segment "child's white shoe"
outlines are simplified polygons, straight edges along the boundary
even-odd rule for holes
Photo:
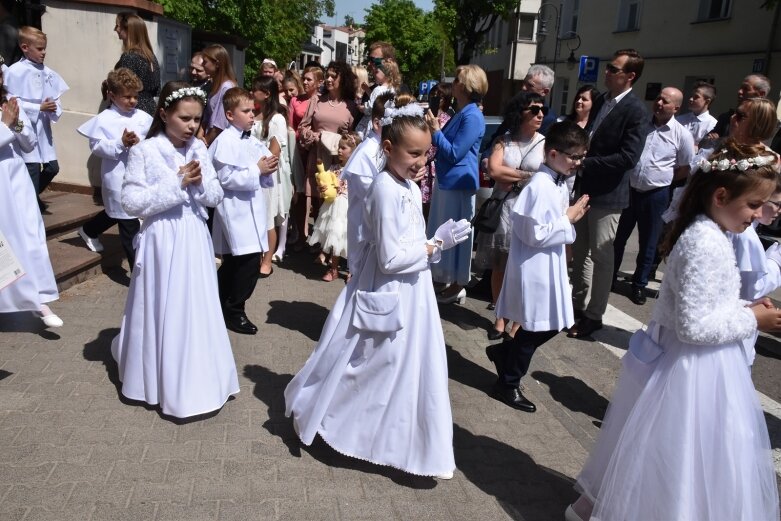
[[[54,314],[48,306],[43,303],[40,307],[41,321],[48,327],[55,328],[62,327],[65,323],[55,314]]]
[[[99,239],[89,237],[84,230],[82,226],[78,231],[79,236],[84,240],[88,248],[92,251],[97,253],[101,252],[105,249]]]
[[[444,480],[448,480],[452,479],[454,476],[453,470],[449,472],[440,474],[439,474],[434,477],[437,479]]]

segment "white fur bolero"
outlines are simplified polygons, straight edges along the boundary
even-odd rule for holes
[[[191,185],[185,188],[181,188],[181,178],[178,173],[181,160],[177,158],[177,153],[172,143],[163,133],[146,139],[131,148],[121,192],[121,203],[123,208],[129,215],[142,218],[147,218],[180,205],[189,203],[192,197],[199,215],[206,220],[208,214],[204,206],[215,207],[223,199],[223,191],[208,155],[206,147],[199,139],[193,138],[185,145],[184,164],[194,159],[200,161],[202,181],[199,186]]]
[[[667,260],[667,268],[658,301],[653,312],[653,317],[659,324],[675,331],[680,341],[700,345],[717,345],[736,342],[748,337],[755,332],[757,325],[753,312],[747,307],[749,303],[739,299],[741,281],[732,244],[716,223],[704,215],[700,215],[680,236]]]

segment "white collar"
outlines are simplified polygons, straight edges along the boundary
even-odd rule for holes
[[[608,96],[607,102],[614,101],[615,104],[618,104],[628,93],[632,91],[632,87],[631,87],[621,93],[614,98],[609,98]]]
[[[694,117],[700,121],[706,121],[710,116],[709,110],[705,110],[700,114]]]

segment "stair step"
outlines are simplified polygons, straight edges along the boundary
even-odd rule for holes
[[[82,282],[104,271],[109,268],[119,266],[124,258],[122,251],[117,229],[113,227],[100,237],[105,249],[101,254],[93,252],[87,248],[83,240],[77,233],[72,231],[48,240],[47,245],[58,289],[62,291],[74,285]]]
[[[95,202],[92,196],[82,194],[51,191],[46,191],[41,194],[41,198],[49,207],[43,215],[47,238],[54,238],[71,232],[79,228],[92,217],[102,211],[103,207]]]

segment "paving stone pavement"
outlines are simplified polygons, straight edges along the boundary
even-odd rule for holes
[[[448,351],[457,472],[450,482],[421,478],[340,456],[319,440],[310,447],[300,445],[284,412],[283,389],[311,352],[329,309],[344,284],[320,282],[321,269],[305,253],[276,267],[272,277],[261,280],[248,306],[248,315],[261,327],[257,337],[230,333],[242,391],[215,416],[187,424],[176,424],[152,409],[119,400],[117,370],[110,354],[110,340],[117,334],[127,291],[125,274],[115,271],[67,289],[53,307],[66,323],[62,329],[44,330],[30,314],[0,315],[0,519],[5,521],[198,520],[547,520],[562,519],[565,506],[575,498],[573,479],[585,460],[605,410],[619,362],[603,349],[559,335],[536,354],[527,383],[527,395],[539,405],[536,414],[516,412],[486,395],[496,377],[485,355],[486,331],[492,319],[484,301],[469,298],[464,306],[442,306],[441,311]]]

